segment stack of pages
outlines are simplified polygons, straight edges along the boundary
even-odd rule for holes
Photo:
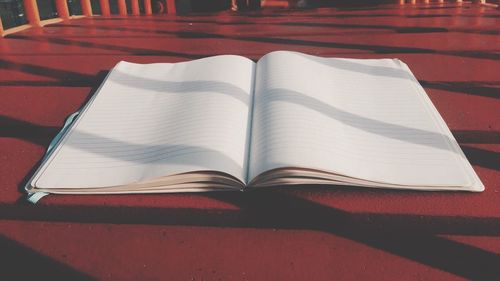
[[[244,57],[226,55],[179,63],[139,64],[120,62],[111,71],[103,84],[47,156],[26,187],[28,192],[75,194],[188,192],[220,190],[238,190],[300,185],[338,185],[406,189],[483,191],[484,187],[434,106],[407,66],[397,59],[356,59],[324,58],[293,52],[279,51],[265,55],[256,63]]]

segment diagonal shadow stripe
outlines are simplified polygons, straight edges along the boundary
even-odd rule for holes
[[[26,63],[22,63],[14,62],[4,59],[0,59],[0,68],[14,70],[32,74],[51,78],[55,78],[59,80],[70,80],[87,81],[91,80],[95,78],[94,76],[68,70],[61,70],[44,66]]]
[[[158,50],[146,48],[141,48],[125,46],[121,46],[113,44],[101,43],[89,42],[78,40],[71,40],[66,38],[44,37],[35,37],[20,35],[11,36],[11,38],[33,41],[40,42],[47,42],[55,44],[70,46],[77,46],[87,48],[92,48],[106,50],[118,51],[140,56],[168,56],[184,58],[189,59],[197,59],[205,57],[211,54],[191,54],[171,51],[163,50]]]
[[[500,144],[500,131],[492,131],[470,130],[452,130],[452,133],[456,139],[460,144],[468,144],[472,143],[477,144]]]
[[[284,192],[267,190],[266,196],[261,196],[257,198],[251,198],[252,202],[234,200],[231,194],[212,197],[239,206],[248,213],[254,224],[260,224],[264,220],[264,225],[271,227],[271,221],[293,225],[301,222],[308,229],[313,229],[325,231],[402,257],[467,278],[475,280],[489,280],[500,273],[500,255],[470,246],[452,241],[436,236],[436,231],[427,231],[420,228],[388,223],[398,217],[391,215],[374,215],[365,217],[318,204],[314,202],[289,195]],[[497,228],[498,218],[492,218],[490,228]],[[446,224],[452,222],[453,218],[441,221]],[[382,223],[381,219],[385,218],[387,223]],[[365,221],[360,222],[360,218]]]
[[[479,166],[483,167],[497,171],[500,171],[500,152],[491,151],[475,147],[467,146],[461,146],[463,151],[469,160],[471,164],[479,165]]]
[[[84,281],[91,281],[96,279],[82,272],[77,271],[69,266],[36,252],[19,243],[0,234],[0,260],[1,268],[0,272],[2,280],[24,280],[28,281],[37,280],[61,280]]]
[[[63,72],[61,77],[57,77],[58,73],[65,71],[63,70],[55,70],[49,67],[44,67],[44,74],[48,77],[52,77],[60,79],[58,80],[0,80],[0,86],[13,86],[36,87],[85,87],[92,88],[91,94],[96,91],[97,87],[103,82],[109,71],[99,71],[95,76],[87,75],[81,77],[72,75],[70,71],[68,75],[65,75]],[[21,64],[19,65],[23,66],[26,64]]]
[[[379,54],[396,54],[403,53],[426,54],[435,54],[496,60],[500,60],[500,55],[494,50],[490,51],[458,50],[437,50],[428,48],[381,45],[337,42],[329,42],[277,37],[252,36],[220,34],[211,32],[189,31],[178,31],[156,30],[138,28],[120,27],[98,26],[91,26],[91,28],[122,31],[171,35],[180,38],[214,38],[235,40],[247,42],[256,42],[286,45],[306,46],[370,51]],[[54,43],[69,45],[79,45],[83,47],[88,47],[112,50],[120,50],[138,55],[162,55],[183,57],[191,59],[204,57],[198,54],[194,55],[168,51],[158,50],[151,50],[140,48],[131,48],[109,44],[84,42],[51,37],[39,37],[20,35],[12,35],[10,38],[24,39],[29,40],[45,40]]]
[[[442,32],[446,32],[450,31],[446,28],[438,27],[412,27],[388,25],[364,24],[356,24],[334,23],[322,23],[300,22],[284,22],[280,25],[295,26],[318,27],[329,27],[349,29],[384,29],[393,31],[399,33],[425,33]]]
[[[248,195],[250,199],[242,199],[237,196],[222,194],[216,194],[213,198],[230,202],[239,202],[243,211],[239,213],[227,213],[215,211],[178,210],[152,209],[97,209],[93,211],[86,207],[73,208],[67,207],[47,207],[44,214],[44,205],[33,208],[25,206],[0,206],[0,216],[25,218],[37,220],[49,220],[53,218],[70,221],[83,217],[83,221],[91,223],[97,221],[113,223],[136,223],[183,224],[266,228],[268,227],[316,229],[344,237],[422,263],[444,270],[469,279],[492,279],[497,277],[499,272],[493,266],[498,263],[498,256],[489,252],[434,236],[435,233],[458,233],[472,235],[498,235],[498,218],[466,218],[444,217],[437,219],[391,215],[379,217],[375,214],[365,214],[359,217],[339,210],[325,207],[315,203],[303,205],[302,199],[296,199],[264,193],[263,195]],[[478,154],[477,162],[482,160],[485,155],[492,155],[490,151],[473,148]],[[498,155],[494,154],[492,160],[498,159]],[[495,162],[486,161],[484,165]],[[20,138],[27,137],[20,134]],[[6,135],[14,133],[10,131]],[[277,210],[283,206],[283,210]]]
[[[118,208],[78,206],[40,206],[0,205],[0,219],[56,221],[72,221],[96,223],[120,223],[189,225],[264,228],[304,229],[324,231],[350,239],[407,258],[471,279],[486,279],[497,274],[498,255],[456,242],[437,237],[434,234],[500,235],[500,222],[498,218],[474,218],[373,214],[350,214],[346,212],[289,196],[281,192],[262,190],[241,195],[224,193],[211,195],[214,199],[225,201],[240,207],[240,211],[152,208]],[[420,245],[429,245],[427,248]]]
[[[461,93],[469,95],[487,97],[496,99],[500,99],[500,83],[492,81],[461,81],[457,82],[445,81],[433,81],[419,80],[419,82],[423,87],[433,89],[442,90]]]
[[[43,126],[5,116],[0,115],[0,138],[4,137],[20,139],[31,142],[38,145],[43,146],[47,146],[50,142],[53,137],[59,132],[60,128],[53,126]]]
[[[498,255],[456,242],[434,236],[438,234],[486,235],[500,236],[500,218],[474,218],[446,216],[430,216],[379,214],[352,214],[287,195],[282,192],[267,190],[258,190],[243,194],[214,193],[208,197],[228,202],[240,207],[240,211],[155,208],[120,208],[91,206],[46,206],[0,205],[0,219],[83,222],[90,223],[164,224],[234,227],[301,229],[324,231],[337,235],[414,260],[441,269],[472,279],[483,279],[495,271],[494,265],[498,260]],[[419,243],[425,243],[430,248],[421,248]],[[462,265],[472,263],[468,268]],[[477,265],[480,260],[481,268]]]
[[[269,229],[310,230],[321,231],[342,237],[375,248],[463,277],[474,280],[486,280],[500,273],[500,255],[468,245],[438,237],[437,234],[500,235],[500,218],[473,218],[446,216],[400,215],[384,214],[372,214],[366,213],[354,214],[291,195],[284,189],[255,190],[245,193],[211,193],[205,196],[238,206],[240,210],[166,208],[89,206],[52,206],[0,205],[0,219],[31,220],[87,223],[149,224],[154,225],[180,225]]]
[[[194,195],[206,197],[238,206],[238,210],[156,207],[123,207],[84,205],[44,205],[43,201],[35,206],[28,204],[23,196],[16,204],[0,204],[0,219],[7,220],[94,223],[117,223],[122,224],[179,225],[255,228],[260,229],[270,228],[312,230],[321,230],[326,225],[335,225],[350,224],[365,230],[372,229],[389,232],[411,232],[415,234],[485,236],[500,236],[500,217],[478,217],[376,213],[351,213],[287,194],[291,187],[275,187],[271,189],[261,189],[249,190],[245,193],[221,191]],[[322,186],[304,186],[292,189],[323,194],[334,192],[368,194],[375,192],[389,195],[406,194],[410,196],[419,192],[393,190],[375,191],[360,187]],[[131,195],[104,195],[79,195],[90,199],[95,196],[104,197],[111,199]],[[52,195],[54,200],[75,195]],[[158,196],[170,197],[170,194],[154,194]],[[190,193],[185,196],[194,196]]]
[[[497,160],[500,156],[499,153],[475,147],[463,145],[472,143],[481,144],[500,144],[500,132],[497,131],[459,130],[452,132],[458,143],[463,144],[461,146],[468,159],[471,164],[495,170],[500,170],[499,164]],[[0,137],[6,137],[22,139],[45,147],[57,133],[60,128],[52,126],[43,126],[5,116],[0,116]]]
[[[250,36],[227,34],[222,34],[210,32],[186,31],[176,31],[154,30],[130,28],[125,27],[120,30],[135,31],[143,33],[156,33],[172,35],[182,38],[220,38],[243,41],[271,43],[286,45],[296,45],[320,47],[347,49],[367,50],[376,53],[386,54],[391,53],[414,53],[441,54],[477,58],[486,58],[494,60],[500,60],[500,55],[494,50],[490,52],[482,51],[459,51],[444,51],[427,48],[417,47],[394,46],[384,45],[379,45],[352,43],[336,42],[328,42],[276,37]],[[406,28],[401,28],[400,32],[415,30],[410,27]],[[107,29],[110,27],[99,27],[102,28]]]

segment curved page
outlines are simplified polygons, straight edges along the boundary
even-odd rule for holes
[[[249,129],[249,110],[253,88],[254,63],[246,58],[235,56],[219,56],[194,61],[172,64],[162,63],[145,65],[121,62],[113,69],[100,89],[53,153],[43,165],[36,177],[33,185],[39,188],[85,188],[126,185],[180,173],[211,170],[229,174],[244,182],[246,177],[247,149]]]
[[[323,58],[290,52],[274,52],[263,57],[257,64],[253,127],[251,145],[250,179],[270,169],[289,167],[299,167],[320,170],[374,182],[425,188],[436,186],[480,191],[483,187],[444,123],[425,93],[407,67],[398,60],[388,59],[355,59]]]

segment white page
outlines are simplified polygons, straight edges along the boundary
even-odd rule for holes
[[[41,168],[34,185],[40,188],[78,188],[112,186],[130,184],[173,174],[202,170],[220,171],[234,176],[242,181],[246,178],[247,148],[249,129],[249,108],[251,104],[255,63],[245,58],[237,56],[217,56],[189,62],[170,64],[162,63],[145,65],[120,62],[112,71],[98,93],[73,126],[56,150]]]
[[[426,96],[407,68],[397,60],[387,59],[378,60],[330,59],[289,52],[274,52],[263,57],[257,64],[250,170],[249,177],[253,178],[266,170],[287,167],[299,167],[323,170],[370,181],[410,186],[451,186],[455,187],[476,185],[479,190],[482,186],[451,135]]]

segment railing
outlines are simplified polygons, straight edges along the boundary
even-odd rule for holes
[[[13,0],[9,2],[0,2],[3,7],[0,7],[0,36],[22,29],[30,27],[39,27],[45,24],[68,19],[77,16],[79,17],[84,16],[89,17],[94,15],[94,6],[102,16],[109,16],[112,14],[116,14],[124,16],[129,14],[137,16],[142,14],[149,15],[153,14],[152,4],[152,0],[79,0],[79,7],[75,7],[76,0],[49,0],[49,6],[44,6],[45,9],[41,10],[37,0]],[[175,0],[168,0],[163,2],[168,13],[176,13]],[[2,22],[2,17],[8,17],[11,24],[4,29]],[[117,10],[116,13],[112,13],[111,8],[110,1],[116,1]],[[74,12],[79,11],[80,15]]]
[[[131,15],[137,16],[142,14],[149,15],[153,14],[152,1],[155,3],[160,2],[169,13],[176,13],[175,0],[18,0],[0,1],[0,37],[16,31],[31,27],[39,27],[49,23],[65,20],[74,17],[79,17],[84,16],[89,17],[94,15],[94,11],[98,14],[106,17],[112,14],[117,14],[122,16]],[[261,2],[266,3],[266,0],[230,0],[232,4],[232,9],[237,10],[239,6],[255,5],[251,3],[258,3],[259,8]],[[410,4],[436,2],[442,3],[446,0],[395,0],[402,4]],[[471,0],[474,2],[495,7],[500,8],[500,0]],[[2,18],[8,18],[8,26],[3,27]],[[268,1],[284,3],[288,5],[291,0]],[[38,1],[43,1],[43,7],[42,11],[38,5]],[[460,3],[464,0],[453,0]]]

